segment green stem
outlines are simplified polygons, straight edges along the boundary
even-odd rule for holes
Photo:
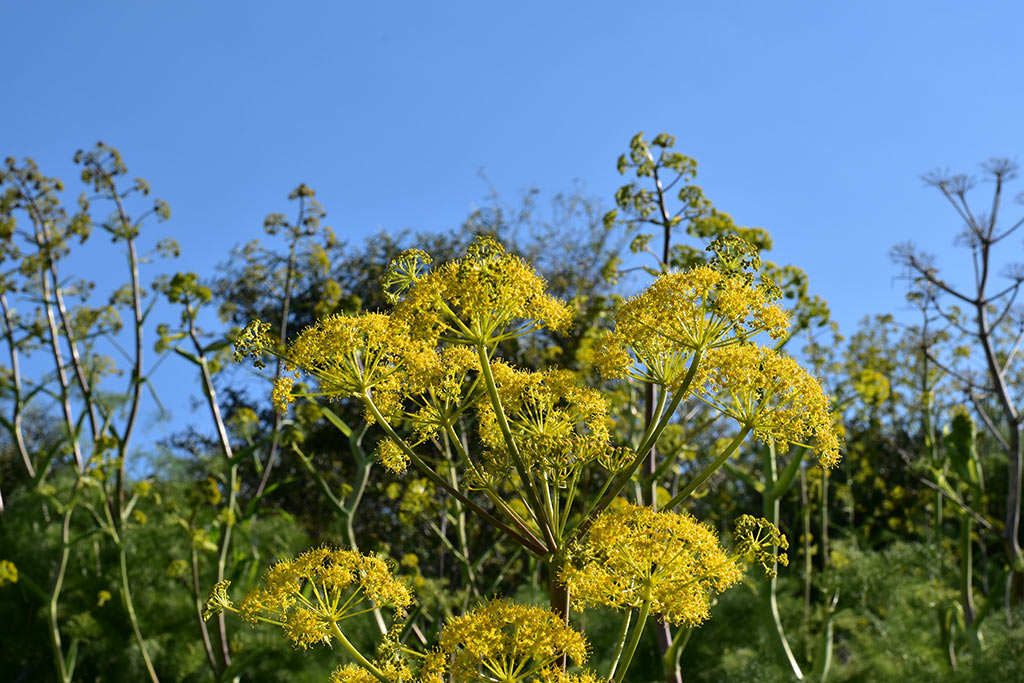
[[[123,539],[119,546],[119,554],[122,601],[131,622],[134,637],[140,649],[143,660],[150,678],[155,683],[159,683],[159,679],[155,671],[147,649],[139,626],[129,585],[126,555],[126,544]]]
[[[973,585],[973,549],[971,540],[973,521],[969,515],[963,514],[961,518],[961,547],[960,551],[961,569],[960,577],[961,589],[961,601],[964,612],[964,618],[969,633],[974,630],[974,623],[977,611],[974,598]]]
[[[220,669],[213,648],[206,622],[203,618],[203,602],[200,587],[198,551],[193,545],[191,552],[191,567],[193,600],[197,619],[200,629],[205,653],[215,679],[219,677]]]
[[[360,653],[348,640],[341,631],[335,622],[331,621],[331,627],[332,633],[339,641],[346,652],[361,666],[369,672],[382,683],[395,683],[387,677],[375,666]]]
[[[418,469],[433,483],[446,491],[465,505],[486,522],[499,528],[514,540],[531,552],[540,557],[547,555],[547,549],[532,533],[525,536],[520,534],[503,522],[484,510],[460,491],[454,488],[423,461],[394,430],[373,402],[368,393],[364,393],[361,397],[368,410],[387,435],[403,452]]]
[[[602,487],[603,495],[599,494],[598,501],[584,515],[578,526],[573,530],[576,536],[582,536],[600,513],[612,502],[631,479],[670,422],[679,404],[687,394],[694,378],[702,356],[702,350],[698,349],[694,353],[690,366],[680,387],[674,392],[673,397],[667,408],[658,420],[654,429],[649,431],[647,436],[636,451],[637,455],[628,467],[616,475],[612,480],[611,486]]]
[[[803,680],[804,676],[788,642],[778,609],[777,598],[777,575],[773,575],[771,579],[763,601],[770,632],[774,635],[780,656],[790,670],[796,680]],[[770,493],[777,483],[777,469],[774,443],[764,449],[764,458],[765,493],[763,503],[763,512],[766,519],[774,525],[778,527],[780,506],[779,498],[773,497]]]
[[[617,675],[613,680],[623,680],[630,666],[638,644],[646,624],[649,615],[651,603],[649,586],[644,597],[644,601],[641,607],[637,622],[629,641],[624,652],[624,658],[622,666],[613,673],[618,674],[621,670],[621,675]]]
[[[73,509],[70,503],[65,511],[62,529],[61,554],[58,570],[53,589],[50,596],[48,608],[50,638],[55,662],[55,666],[59,679],[63,683],[69,683],[70,675],[67,669],[63,653],[58,620],[58,610],[59,600],[70,554],[70,522]]]
[[[692,480],[661,509],[670,510],[685,500],[719,469],[723,466],[728,459],[733,455],[751,431],[751,427],[744,427],[727,447],[713,462]]]
[[[538,495],[532,478],[514,440],[498,394],[496,385],[490,365],[490,358],[483,343],[478,343],[476,347],[481,366],[481,372],[499,426],[517,471],[526,491],[528,502],[534,513],[547,545],[548,552],[552,553],[557,551],[557,546],[553,533],[552,523],[547,512]]]
[[[630,608],[626,613],[621,625],[619,634],[616,640],[616,647],[613,654],[608,675],[609,681],[613,678],[620,661],[622,652],[626,642],[626,637],[629,632],[628,628],[632,620],[633,612]]]

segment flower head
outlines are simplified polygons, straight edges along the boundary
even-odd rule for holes
[[[18,571],[16,565],[12,562],[8,560],[0,560],[0,587],[1,587],[9,583],[13,584],[18,582]]]
[[[775,525],[763,518],[756,518],[749,515],[743,515],[735,521],[734,536],[737,553],[754,562],[762,565],[768,578],[774,577],[777,572],[777,565],[788,566],[788,558],[784,551],[788,549],[789,545],[787,538]]]
[[[569,370],[552,370],[540,372],[520,371],[496,360],[491,365],[499,400],[521,455],[530,469],[541,468],[548,478],[559,484],[569,478],[584,465],[597,459],[607,459],[613,449],[609,443],[609,423],[607,402],[597,390],[578,386],[576,375]],[[488,450],[486,465],[499,476],[502,469],[510,467],[506,444],[491,401],[481,401],[478,405],[479,433],[482,443]]]
[[[440,651],[452,657],[452,678],[461,683],[490,683],[495,680],[510,681],[541,681],[547,667],[565,655],[578,664],[587,659],[588,645],[585,637],[566,624],[555,613],[543,608],[516,604],[506,600],[492,600],[463,616],[451,620],[443,629],[440,639]]]
[[[364,667],[352,663],[338,668],[330,676],[329,683],[378,683],[379,679]],[[390,680],[397,682],[413,681],[413,675],[405,664],[398,662],[375,662],[374,666],[385,676]]]
[[[713,529],[696,521],[691,515],[655,511],[651,508],[624,503],[610,509],[598,516],[585,538],[571,549],[572,561],[563,571],[561,578],[567,585],[575,603],[581,607],[598,604],[616,608],[637,607],[649,600],[651,612],[675,624],[698,625],[708,618],[711,594],[725,590],[740,579],[740,569],[720,545]]]
[[[489,237],[479,237],[468,249],[465,257],[445,264],[423,275],[417,274],[407,286],[404,298],[396,305],[395,314],[405,320],[418,335],[427,338],[436,338],[439,334],[466,343],[489,342],[520,335],[537,328],[546,327],[558,331],[567,329],[572,319],[572,309],[546,293],[546,284],[527,263],[518,257],[507,253],[497,241]]]
[[[383,605],[392,605],[400,616],[413,601],[412,595],[404,581],[395,577],[384,560],[353,551],[323,547],[310,550],[291,560],[282,560],[269,569],[264,578],[265,588],[258,588],[247,594],[236,610],[227,595],[228,581],[218,583],[211,592],[204,618],[224,609],[236,611],[252,625],[263,620],[282,627],[295,646],[305,648],[317,643],[330,644],[337,623]]]
[[[749,278],[732,275],[710,265],[664,274],[639,295],[628,300],[616,313],[615,330],[604,338],[595,357],[596,363],[604,376],[610,378],[629,376],[653,383],[671,386],[683,378],[692,353],[738,343],[765,331],[774,338],[782,337],[788,327],[788,317],[776,303],[774,291],[753,284]]]
[[[275,402],[279,409],[284,409],[293,398],[291,387],[302,371],[318,378],[321,393],[333,397],[344,397],[360,395],[369,389],[380,385],[395,373],[404,344],[403,330],[389,315],[377,313],[364,313],[359,315],[333,315],[321,319],[301,332],[288,346],[284,353],[285,371],[275,387]]]
[[[716,349],[708,354],[699,379],[700,395],[705,402],[749,428],[763,441],[772,440],[783,449],[791,444],[804,445],[807,440],[813,440],[822,466],[830,467],[838,463],[840,443],[828,397],[824,392],[819,380],[805,370],[791,357],[757,345],[745,344]]]

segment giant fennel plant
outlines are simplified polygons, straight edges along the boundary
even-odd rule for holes
[[[712,528],[681,509],[692,495],[733,456],[750,435],[780,450],[793,446],[815,449],[824,468],[837,464],[840,446],[829,401],[818,380],[791,358],[766,345],[783,336],[790,324],[775,284],[760,275],[756,250],[735,236],[717,239],[707,264],[666,274],[617,309],[613,329],[595,343],[590,358],[605,380],[637,381],[658,387],[654,416],[638,443],[615,444],[607,399],[600,388],[585,386],[584,377],[562,367],[529,372],[501,359],[502,344],[544,328],[560,333],[572,326],[572,308],[546,293],[545,282],[524,261],[487,236],[476,240],[461,259],[433,267],[428,254],[416,250],[400,253],[382,279],[392,311],[323,317],[282,348],[262,321],[254,321],[237,337],[236,354],[261,366],[268,354],[284,363],[272,395],[279,411],[297,400],[355,399],[365,408],[365,420],[384,432],[375,455],[385,468],[400,475],[410,468],[545,566],[551,604],[541,608],[495,597],[446,622],[433,648],[415,649],[402,636],[415,595],[390,560],[350,549],[316,548],[269,567],[262,586],[234,603],[226,580],[213,587],[206,615],[231,610],[253,625],[263,621],[281,628],[297,647],[339,644],[350,661],[335,671],[332,681],[432,681],[485,682],[625,680],[650,617],[692,628],[708,619],[713,596],[740,581],[744,563],[761,564],[771,576],[785,560],[786,539],[770,522],[745,515],[737,521],[729,549]],[[700,401],[737,426],[735,438],[657,507],[638,505],[631,482],[669,424],[679,420],[680,405]],[[608,671],[585,669],[591,646],[572,613],[597,606],[625,612]],[[391,609],[391,621],[375,653],[361,652],[345,634],[346,620],[365,612]],[[442,440],[456,450],[456,468],[429,454]],[[470,438],[458,427],[468,421],[476,427]]]

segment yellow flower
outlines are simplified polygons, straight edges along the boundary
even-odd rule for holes
[[[512,433],[525,457],[535,451],[531,464],[544,465],[544,454],[568,459],[568,464],[594,459],[608,448],[609,423],[607,402],[598,391],[578,386],[576,376],[569,370],[552,370],[541,372],[519,371],[497,360],[491,364],[498,395]],[[492,405],[489,401],[481,401],[478,408],[479,434],[485,447],[494,451],[503,451],[507,448]]]
[[[320,382],[320,394],[333,398],[340,397],[361,396],[365,391],[383,384],[395,373],[407,340],[403,327],[386,314],[376,313],[364,313],[357,315],[333,315],[321,319],[301,332],[286,348],[284,354],[284,371],[275,384],[274,401],[278,409],[283,411],[294,400],[293,387],[303,372],[313,376]]]
[[[378,679],[366,669],[354,664],[349,664],[335,670],[330,677],[330,683],[378,683]],[[374,662],[375,667],[390,680],[396,683],[413,680],[411,672],[404,664],[392,662],[383,663],[379,662]]]
[[[440,650],[452,657],[452,679],[461,683],[491,683],[496,680],[505,681],[544,681],[543,672],[550,665],[565,655],[577,663],[582,663],[588,656],[588,644],[584,636],[567,625],[554,613],[543,608],[515,604],[507,600],[492,600],[463,616],[451,620],[443,629],[440,639]]]
[[[0,560],[0,588],[8,583],[12,584],[18,582],[18,571],[16,565],[12,562],[8,560]]]
[[[215,586],[207,603],[204,619],[224,609],[238,612],[249,624],[265,621],[282,627],[295,646],[305,648],[317,643],[331,644],[333,627],[339,622],[366,612],[376,606],[392,605],[398,615],[404,615],[406,608],[413,603],[411,592],[403,580],[395,577],[384,560],[352,551],[322,547],[310,550],[291,560],[282,560],[268,570],[264,580],[266,587],[250,591],[236,610],[227,595],[228,581],[220,582]]]
[[[566,331],[572,320],[572,310],[562,302],[547,294],[545,283],[530,266],[517,256],[506,253],[503,247],[490,237],[480,237],[468,248],[466,256],[433,269],[424,275],[409,279],[409,284],[395,310],[395,315],[406,321],[417,337],[435,339],[440,335],[463,343],[488,343],[524,334],[544,326],[557,331]]]
[[[550,667],[541,672],[540,679],[544,683],[606,683],[606,679],[599,677],[589,670],[584,670],[576,674],[572,674],[564,672],[558,667]]]
[[[404,384],[401,391],[418,407],[407,415],[420,441],[428,440],[447,427],[455,424],[459,416],[472,401],[472,396],[464,396],[464,386],[471,371],[479,370],[479,359],[475,351],[465,346],[450,346],[441,350],[410,340],[409,348],[403,356]]]
[[[616,311],[616,328],[602,340],[595,355],[596,364],[606,378],[632,377],[657,384],[670,386],[682,380],[693,353],[738,343],[765,331],[773,338],[780,338],[788,328],[788,316],[774,301],[773,291],[752,284],[747,278],[728,275],[711,266],[699,266],[686,271],[671,272],[661,276],[641,294],[630,299]]]
[[[638,607],[650,600],[650,611],[675,624],[698,625],[709,617],[710,595],[724,590],[737,582],[741,575],[739,568],[720,545],[713,529],[688,515],[669,512],[655,512],[652,508],[620,503],[599,515],[584,539],[570,549],[572,561],[564,568],[560,578],[567,584],[575,604],[581,608],[587,605],[603,605],[615,608]]]
[[[772,440],[783,449],[792,444],[805,445],[806,440],[814,440],[820,463],[827,468],[838,464],[840,443],[830,405],[830,399],[824,392],[819,381],[790,357],[767,348],[751,344],[744,344],[712,350],[707,356],[698,381],[700,396],[707,403],[751,430],[763,441]]]
[[[790,547],[787,538],[775,525],[763,518],[755,518],[749,515],[743,515],[735,521],[734,538],[738,554],[762,565],[768,578],[774,577],[777,572],[777,565],[788,566],[788,558],[784,551]]]
[[[407,454],[394,442],[388,438],[384,438],[378,444],[376,455],[377,460],[389,471],[396,474],[400,474],[406,471],[409,461]]]

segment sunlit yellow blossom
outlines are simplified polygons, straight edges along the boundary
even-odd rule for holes
[[[500,402],[519,452],[529,470],[558,486],[577,474],[582,466],[599,459],[609,462],[615,459],[611,454],[616,450],[608,443],[609,423],[607,403],[601,394],[595,390],[578,386],[575,374],[564,369],[539,372],[518,371],[501,362],[493,362],[491,366]],[[478,405],[478,428],[481,441],[485,447],[484,466],[490,476],[500,478],[513,472],[513,464],[492,403],[483,399]]]
[[[698,625],[709,617],[710,595],[724,590],[738,581],[741,575],[739,568],[720,545],[713,529],[688,515],[669,512],[656,512],[651,508],[624,503],[607,510],[598,516],[585,538],[571,549],[572,561],[564,568],[561,578],[568,586],[570,594],[578,606],[603,605],[615,608],[638,607],[650,600],[650,611],[675,624]]]
[[[18,571],[16,565],[12,562],[8,560],[0,560],[0,587],[1,587],[9,583],[17,583],[18,579]]]
[[[426,272],[426,268],[432,263],[432,257],[424,251],[417,249],[409,249],[401,252],[391,261],[387,270],[382,276],[380,282],[386,298],[392,303],[399,301],[402,294]]]
[[[234,353],[236,362],[241,362],[248,357],[258,369],[265,366],[263,359],[264,354],[273,351],[276,347],[276,342],[269,334],[270,324],[259,320],[252,320],[237,336],[234,343]]]
[[[572,321],[572,310],[562,302],[547,294],[545,283],[530,266],[517,256],[507,253],[493,238],[479,237],[469,248],[465,257],[440,266],[414,280],[395,310],[395,315],[408,323],[415,335],[426,338],[447,337],[469,343],[488,342],[521,334],[540,327],[564,332]]]
[[[203,618],[225,609],[238,612],[245,620],[254,625],[260,620],[282,626],[295,646],[305,648],[317,643],[330,644],[334,625],[341,621],[366,612],[376,606],[392,605],[400,616],[412,602],[412,596],[404,580],[395,577],[384,560],[352,551],[322,547],[310,550],[291,560],[282,560],[269,569],[264,578],[265,587],[250,591],[236,610],[227,595],[228,581],[221,582],[214,586]]]
[[[214,585],[210,592],[202,615],[204,620],[208,620],[214,614],[218,613],[223,610],[232,608],[232,602],[227,592],[230,582],[225,580],[219,582]]]
[[[776,304],[770,291],[753,285],[746,278],[728,275],[710,266],[701,266],[685,271],[671,272],[661,276],[641,294],[630,299],[617,310],[615,330],[602,340],[595,355],[595,361],[604,376],[610,378],[630,376],[652,383],[670,386],[682,380],[694,351],[711,349],[738,343],[764,331],[774,338],[783,336],[789,323],[786,313]]]
[[[304,372],[319,380],[319,394],[331,397],[360,396],[369,389],[380,386],[396,371],[406,340],[402,327],[386,314],[364,313],[359,315],[333,315],[321,319],[301,332],[284,350],[284,371],[275,384],[274,401],[279,410],[284,410],[294,398],[293,387],[297,378]]]
[[[575,663],[582,663],[588,656],[588,644],[584,636],[567,625],[554,612],[538,607],[518,605],[506,600],[493,600],[463,616],[453,619],[443,629],[440,639],[440,650],[453,657],[451,672],[453,680],[463,683],[491,683],[495,681],[532,681],[545,680],[541,677],[543,670],[566,654]]]
[[[379,679],[363,667],[354,664],[350,664],[334,670],[330,677],[330,683],[379,683]],[[388,679],[397,683],[412,681],[412,674],[405,664],[390,662],[373,662],[374,666]]]
[[[410,350],[403,355],[404,381],[403,391],[416,408],[408,413],[408,417],[420,441],[432,438],[448,426],[454,425],[461,414],[472,402],[471,392],[476,383],[469,381],[469,373],[479,369],[479,357],[474,350],[464,346],[450,346],[439,350],[410,340]]]
[[[760,440],[772,440],[781,447],[814,441],[821,465],[831,467],[838,463],[840,443],[836,431],[829,398],[824,392],[819,381],[804,369],[792,358],[771,349],[752,344],[745,344],[716,349],[708,354],[699,381],[701,398],[745,427],[751,428]]]
[[[448,680],[444,677],[448,667],[448,662],[450,658],[449,654],[439,649],[435,649],[426,653],[418,673],[418,681],[421,683],[444,683]]]
[[[589,670],[584,670],[578,673],[567,673],[558,667],[549,667],[542,672],[539,679],[545,683],[606,683],[607,679],[601,678]]]
[[[500,401],[513,435],[526,440],[536,437],[561,438],[584,434],[600,441],[607,441],[609,434],[608,404],[598,391],[578,386],[576,376],[569,370],[552,370],[541,372],[518,371],[503,363],[493,362],[491,367]],[[480,435],[485,446],[496,449],[504,448],[504,441],[498,428],[493,405],[485,400],[479,407]]]
[[[330,683],[379,683],[377,678],[365,668],[354,664],[350,664],[334,670],[330,677]]]
[[[754,562],[762,565],[768,577],[774,577],[777,572],[777,565],[788,566],[788,558],[784,551],[788,549],[789,545],[787,538],[777,527],[766,519],[753,517],[749,515],[743,515],[735,521],[734,539],[736,546],[736,553]]]
[[[407,455],[396,443],[386,437],[380,441],[377,448],[376,455],[377,460],[389,471],[398,474],[405,472],[409,463],[409,459]]]

